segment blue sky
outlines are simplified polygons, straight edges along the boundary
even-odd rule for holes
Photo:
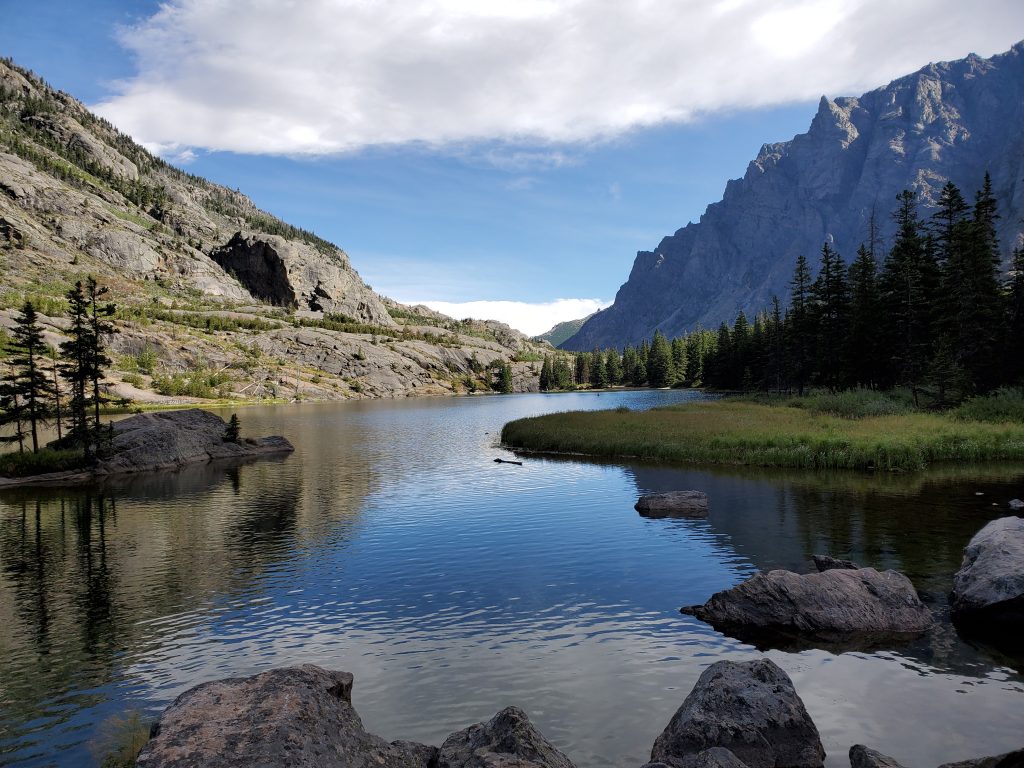
[[[807,129],[820,95],[855,95],[936,60],[998,53],[1024,36],[1024,2],[988,0],[970,5],[944,0],[781,0],[777,2],[653,0],[632,4],[602,0],[410,0],[394,3],[353,0],[183,0],[119,2],[108,0],[0,0],[0,51],[77,97],[171,161],[251,196],[262,208],[340,244],[372,287],[403,302],[431,302],[451,313],[495,316],[532,333],[610,301],[630,270],[634,256],[699,215],[722,194],[726,180],[740,176],[763,143],[786,140]]]

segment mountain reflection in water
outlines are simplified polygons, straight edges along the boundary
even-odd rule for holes
[[[862,741],[909,764],[928,765],[1019,747],[1024,725],[1024,686],[1021,657],[965,642],[948,624],[946,595],[966,540],[989,519],[1007,514],[1005,501],[1022,495],[1022,467],[964,468],[904,477],[774,472],[736,468],[686,469],[527,457],[523,466],[493,464],[494,457],[512,458],[495,443],[505,420],[564,408],[642,407],[696,396],[686,392],[626,392],[347,403],[247,409],[240,412],[244,434],[283,434],[297,446],[291,458],[238,465],[208,465],[132,479],[87,490],[26,489],[0,497],[0,764],[90,765],[89,743],[101,721],[131,708],[153,717],[177,695],[202,681],[307,661],[356,673],[354,701],[368,729],[386,737],[433,742],[512,703],[524,707],[543,732],[581,766],[638,765],[706,664],[722,658],[752,659],[758,652],[677,611],[764,568],[810,569],[809,555],[821,551],[907,572],[939,620],[938,630],[909,644],[877,652],[767,651],[791,676],[823,735],[830,766],[845,766],[848,746]],[[711,512],[707,520],[645,520],[632,509],[638,493],[689,487],[708,492]]]

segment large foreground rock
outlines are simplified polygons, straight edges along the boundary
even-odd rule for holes
[[[956,762],[943,764],[938,768],[1024,768],[1024,748],[1013,752],[995,756],[978,758]],[[849,753],[851,768],[904,768],[895,759],[862,745],[853,745]]]
[[[823,765],[825,754],[818,732],[786,673],[769,659],[760,659],[752,662],[718,662],[708,667],[655,743],[651,755],[651,760],[682,768],[686,768],[693,756],[713,747],[725,748],[750,768],[817,768]]]
[[[273,670],[252,677],[231,679],[202,684],[181,695],[162,715],[153,729],[152,737],[135,762],[138,768],[248,768],[278,766],[302,768],[427,768],[436,756],[436,748],[408,742],[389,742],[366,732],[351,702],[352,674],[305,666]]]
[[[97,474],[115,474],[181,467],[188,464],[213,460],[289,452],[295,450],[286,439],[278,436],[237,442],[226,442],[224,436],[227,425],[218,415],[199,409],[139,414],[115,423],[111,456],[98,465]]]
[[[693,490],[685,490],[642,495],[635,505],[635,509],[643,516],[653,518],[677,517],[688,518],[705,518],[708,514],[708,501],[705,493]]]
[[[960,626],[984,628],[1024,628],[1024,518],[1010,516],[992,521],[982,528],[970,541],[964,551],[964,558],[960,570],[955,574],[951,602],[953,620]]]
[[[532,724],[525,713],[516,707],[509,707],[496,714],[489,722],[475,724],[448,737],[439,750],[436,768],[574,768],[573,763],[544,737]]]
[[[907,576],[891,570],[880,572],[872,568],[855,569],[830,569],[819,573],[801,574],[780,570],[760,573],[731,589],[716,593],[702,606],[685,607],[681,611],[691,614],[724,632],[777,633],[790,637],[840,640],[845,636],[885,636],[921,633],[932,625],[931,613],[921,602]]]
[[[817,572],[823,572],[829,570],[859,570],[860,566],[854,562],[849,560],[837,558],[829,555],[820,554],[811,555]]]

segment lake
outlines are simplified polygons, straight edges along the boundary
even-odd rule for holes
[[[238,411],[244,435],[283,434],[297,446],[293,456],[236,466],[204,465],[89,490],[26,490],[0,494],[0,765],[95,765],[107,722],[131,709],[152,719],[175,697],[199,682],[306,662],[355,673],[354,704],[371,733],[438,744],[446,735],[512,704],[522,707],[545,735],[581,767],[639,766],[705,666],[719,659],[750,660],[761,653],[678,611],[765,568],[809,570],[812,553],[824,552],[906,572],[938,619],[937,629],[910,644],[877,652],[765,651],[790,675],[822,735],[830,766],[848,766],[847,748],[861,742],[920,768],[1024,747],[1024,654],[963,640],[948,622],[947,593],[967,540],[990,519],[1008,515],[1007,500],[1024,496],[1024,466],[955,467],[913,476],[686,468],[523,457],[524,466],[493,463],[512,456],[497,445],[505,421],[555,410],[650,406],[701,397],[697,392],[633,392],[490,396],[243,408]],[[707,491],[711,513],[707,520],[647,520],[633,510],[638,493],[689,488]]]

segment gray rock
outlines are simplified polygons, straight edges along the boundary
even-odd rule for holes
[[[835,558],[831,556],[815,554],[812,558],[818,572],[823,572],[829,570],[857,570],[861,567],[852,561],[848,560]]]
[[[525,713],[516,707],[509,707],[497,713],[489,722],[476,724],[450,735],[441,746],[437,757],[436,768],[574,768],[573,763],[544,737],[532,724]]]
[[[328,253],[301,242],[289,241],[281,236],[238,232],[226,244],[212,251],[209,256],[226,271],[234,275],[254,297],[277,306],[320,312],[346,315],[358,321],[388,327],[396,326],[384,304],[349,265],[348,257],[340,250]]]
[[[851,768],[905,768],[894,759],[863,745],[853,745],[849,751],[849,756]]]
[[[1024,749],[1019,749],[1012,752],[996,756],[978,758],[943,764],[938,768],[1024,768]]]
[[[1007,503],[1010,509],[1017,510],[1024,509],[1024,502],[1020,499],[1014,499]]]
[[[960,626],[1016,628],[1024,627],[1024,518],[1010,516],[991,521],[972,538],[964,550],[964,557],[961,567],[954,576],[951,604],[953,620]]]
[[[198,409],[139,414],[115,423],[111,456],[99,463],[96,474],[115,474],[176,468],[192,463],[294,451],[288,440],[278,436],[253,440],[243,440],[237,443],[223,441],[226,422],[214,413]]]
[[[716,593],[703,605],[683,608],[683,613],[689,613],[723,631],[748,630],[788,633],[794,635],[833,639],[845,634],[884,634],[921,633],[932,625],[932,616],[907,577],[895,571],[880,572],[870,567],[856,570],[834,569],[819,573],[801,574],[780,570],[760,573],[731,589]]]
[[[750,768],[818,768],[823,765],[825,754],[818,732],[786,673],[769,659],[746,662],[719,661],[707,668],[655,743],[650,759],[682,768],[687,759],[713,747],[723,747]]]
[[[656,328],[670,338],[698,327],[715,328],[723,321],[732,322],[741,308],[749,317],[771,305],[772,296],[787,297],[797,255],[817,255],[826,239],[848,260],[867,236],[869,219],[875,211],[879,237],[885,242],[895,230],[889,214],[897,193],[907,188],[919,193],[928,216],[945,181],[953,180],[968,196],[981,185],[986,170],[991,168],[993,188],[1002,208],[998,233],[1006,264],[1014,247],[1020,243],[1024,198],[1017,192],[1024,169],[1024,152],[1016,127],[1024,123],[1024,43],[1005,54],[984,60],[973,55],[958,61],[933,64],[859,97],[823,98],[807,132],[785,142],[764,145],[741,179],[728,181],[721,201],[709,205],[700,219],[665,237],[653,250],[639,252],[612,306],[595,314],[562,347],[581,351],[649,341]]]
[[[705,493],[693,490],[684,490],[642,495],[635,505],[635,509],[644,517],[655,518],[679,517],[686,518],[703,518],[708,516],[708,501]]]
[[[713,747],[694,754],[688,755],[682,758],[669,758],[672,763],[650,763],[644,768],[747,768],[746,764],[741,761],[729,750],[721,747]]]
[[[179,696],[163,713],[153,729],[152,736],[136,761],[138,768],[242,768],[280,766],[298,768],[429,768],[436,755],[436,748],[409,742],[389,742],[366,732],[351,702],[352,674],[305,666],[273,670],[252,677],[221,680],[200,685]]]

